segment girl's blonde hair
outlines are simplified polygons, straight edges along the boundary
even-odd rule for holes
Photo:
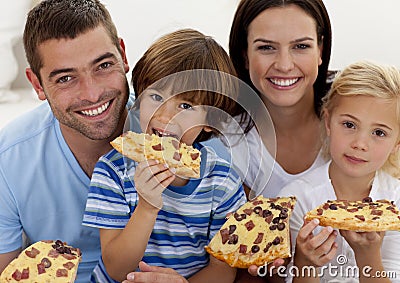
[[[335,77],[330,90],[323,100],[322,112],[332,113],[332,111],[337,104],[337,96],[355,96],[359,95],[380,98],[391,101],[396,104],[396,114],[399,125],[400,123],[400,72],[396,67],[379,64],[368,61],[359,61],[348,66]],[[382,170],[397,178],[400,178],[400,152],[398,151],[391,154],[381,169]],[[322,115],[323,139],[323,144],[322,151],[326,159],[330,158],[329,149],[329,139],[326,134],[325,127],[324,115]],[[397,139],[398,142],[400,139],[400,135]]]

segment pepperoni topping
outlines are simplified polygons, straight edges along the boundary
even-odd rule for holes
[[[222,239],[222,243],[225,244],[229,239],[229,232],[227,228],[220,230],[220,234]]]
[[[46,273],[45,266],[43,263],[41,263],[37,264],[38,275],[39,274],[41,274]]]
[[[322,215],[323,213],[323,209],[319,208],[317,210],[317,215]]]
[[[250,216],[252,214],[253,210],[254,209],[248,208],[246,209],[244,209],[243,212],[248,215]]]
[[[75,264],[72,262],[68,262],[62,265],[67,269],[70,270],[73,268],[74,268]]]
[[[196,160],[199,156],[199,153],[193,153],[190,155],[192,160]]]
[[[158,151],[162,151],[164,149],[160,143],[156,145],[154,145],[152,146],[153,150]]]
[[[256,206],[263,203],[263,201],[261,200],[256,200],[251,203],[255,206]]]
[[[21,276],[21,280],[24,279],[29,279],[29,268],[24,268],[22,271]]]
[[[174,152],[173,159],[177,161],[180,161],[182,156],[183,155],[178,152]]]
[[[272,222],[273,216],[272,214],[270,215],[266,217],[265,216],[265,221],[269,224]]]
[[[76,256],[71,254],[65,253],[67,254],[62,254],[62,258],[63,257],[68,260],[72,260],[76,258]]]
[[[371,213],[373,215],[382,216],[383,215],[383,211],[381,210],[372,210]]]
[[[229,234],[232,234],[236,229],[237,228],[236,225],[230,225],[229,228]]]
[[[239,248],[239,253],[246,253],[247,251],[247,245],[245,245],[241,244]]]
[[[33,247],[30,251],[26,250],[28,251],[25,251],[25,253],[28,257],[33,258],[35,258],[39,253],[40,255],[40,251]]]
[[[66,269],[57,269],[56,273],[56,277],[68,277],[68,270]]]
[[[257,244],[261,243],[264,235],[264,233],[261,233],[259,232],[257,237],[253,243],[256,244]]]
[[[365,221],[365,217],[362,215],[355,215],[356,218],[362,221]]]
[[[250,231],[255,227],[255,225],[251,219],[250,221],[248,221],[245,225],[245,226],[249,232]]]
[[[18,269],[12,274],[12,278],[17,281],[20,281],[21,279],[22,274]]]
[[[348,208],[347,211],[353,213],[357,212],[359,210],[356,206],[356,208]]]

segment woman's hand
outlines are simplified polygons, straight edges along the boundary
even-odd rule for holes
[[[156,160],[148,160],[146,161],[140,162],[136,169],[134,177],[134,181],[136,189],[139,195],[139,202],[142,202],[141,205],[146,205],[148,208],[160,210],[163,204],[162,197],[162,193],[168,185],[172,183],[175,178],[174,171],[173,169],[169,170],[168,166],[165,164],[161,164]]]
[[[385,232],[359,232],[343,230],[340,230],[340,234],[344,237],[353,250],[356,256],[359,255],[370,255],[371,253],[380,251]]]

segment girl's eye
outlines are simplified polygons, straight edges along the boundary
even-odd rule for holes
[[[159,102],[163,101],[163,99],[160,95],[156,94],[151,94],[150,96],[154,101],[158,101]]]
[[[71,76],[63,76],[59,78],[56,80],[56,83],[65,83],[69,82],[72,78]]]
[[[343,125],[347,128],[353,128],[351,129],[355,128],[355,127],[354,123],[346,121],[347,122],[343,122]]]
[[[374,131],[373,134],[380,137],[385,137],[386,135],[386,133],[382,130],[378,129]]]
[[[183,103],[179,106],[182,108],[186,110],[191,109],[192,109],[192,106],[190,104],[186,103]]]

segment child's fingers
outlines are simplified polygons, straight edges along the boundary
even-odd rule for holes
[[[307,223],[305,222],[302,227],[299,231],[297,238],[302,241],[306,241],[306,239],[310,237],[315,228],[319,225],[319,220],[317,219],[315,219]]]

